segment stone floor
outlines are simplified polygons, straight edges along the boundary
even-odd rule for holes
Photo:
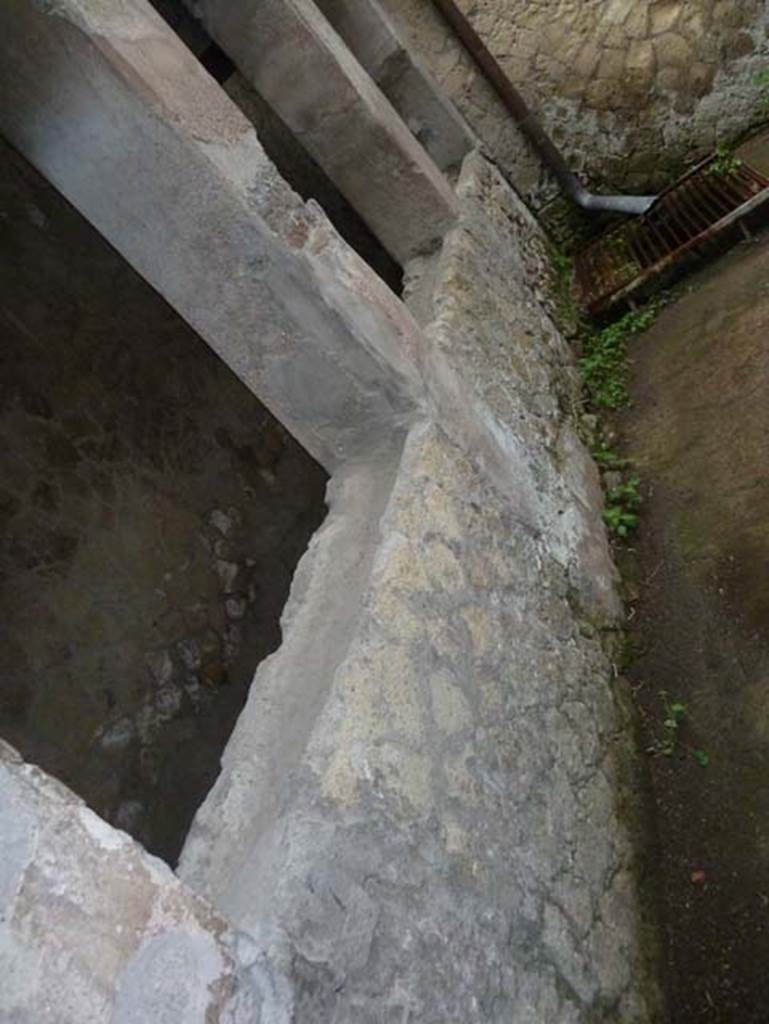
[[[4,146],[0,156],[0,736],[76,790],[93,808],[173,864],[193,814],[218,773],[219,756],[240,711],[257,664],[280,643],[279,618],[297,560],[323,517],[326,475],[178,316],[30,167]]]
[[[637,598],[631,605],[631,629],[636,653],[631,670],[649,748],[665,733],[663,692],[687,707],[672,755],[650,756],[657,817],[660,906],[664,922],[673,1024],[763,1024],[769,1015],[769,643],[769,238],[766,234],[756,242],[743,244],[693,278],[632,350],[632,408],[619,420],[625,448],[643,481],[644,511],[634,559],[626,559],[636,578]]]

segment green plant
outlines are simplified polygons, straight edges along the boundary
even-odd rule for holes
[[[662,725],[663,732],[653,739],[646,751],[657,756],[672,756],[679,740],[679,730],[686,716],[687,708],[685,704],[679,701],[671,700],[666,690],[661,690],[659,695],[663,705],[664,713],[664,719]]]
[[[604,520],[611,532],[622,538],[627,537],[630,531],[638,526],[639,519],[638,512],[641,504],[640,485],[640,479],[635,476],[611,488],[607,493],[605,508],[603,514]]]
[[[636,641],[630,633],[625,633],[622,637],[619,655],[619,665],[620,669],[623,673],[628,671],[632,665],[636,657],[637,651],[636,646]]]
[[[696,762],[702,767],[707,767],[709,763],[709,757],[704,750],[691,747],[682,741],[680,732],[687,715],[687,705],[680,701],[671,699],[667,690],[661,690],[659,695],[663,705],[664,717],[662,724],[662,732],[653,738],[650,744],[647,748],[647,752],[655,756],[662,756],[671,757],[680,746],[690,752]]]
[[[605,441],[601,441],[593,447],[592,452],[593,457],[598,464],[604,469],[611,470],[621,470],[625,468],[629,465],[629,460],[619,456]]]
[[[551,260],[556,274],[560,277],[570,278],[572,272],[573,264],[571,257],[565,253],[553,246],[551,250]]]
[[[555,246],[551,244],[549,252],[551,266],[553,270],[553,294],[561,322],[564,329],[569,332],[576,332],[581,316],[581,310],[573,292],[574,274],[573,259]]]
[[[705,172],[709,175],[725,177],[735,173],[742,165],[742,160],[734,154],[732,150],[728,147],[720,144],[716,149],[716,156],[708,166]]]
[[[661,306],[659,299],[651,302],[642,310],[629,312],[619,319],[601,330],[589,333],[583,337],[583,353],[579,363],[583,382],[589,402],[596,407],[616,410],[628,404],[626,353],[628,339],[648,328],[656,317]]]

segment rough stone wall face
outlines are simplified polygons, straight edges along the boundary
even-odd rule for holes
[[[619,611],[614,574],[602,524],[594,512],[602,500],[590,459],[575,435],[572,413],[580,407],[580,384],[569,346],[554,323],[551,299],[552,271],[542,230],[499,173],[477,154],[467,157],[457,188],[464,212],[459,225],[448,237],[434,274],[440,282],[433,295],[433,319],[426,329],[432,343],[424,371],[447,429],[463,445],[485,459],[485,469],[507,493],[521,523],[546,539],[551,550],[560,559],[582,604],[597,621],[614,622]],[[447,367],[457,384],[446,389]],[[483,438],[494,437],[496,450],[489,449]]]
[[[112,829],[58,782],[18,758],[12,749],[0,740],[0,1019],[9,1024],[107,1024],[255,1024],[263,1004],[258,967],[247,977],[240,965],[248,947],[207,904],[183,886],[166,865],[150,856],[124,834]]]
[[[645,1023],[660,1020],[656,989],[643,946],[632,844],[621,809],[628,734],[609,685],[611,669],[600,635],[616,621],[617,606],[595,472],[563,417],[556,395],[570,389],[568,354],[539,299],[542,237],[509,188],[483,159],[467,160],[459,185],[461,224],[449,237],[435,277],[435,320],[427,332],[431,353],[425,363],[438,420],[418,422],[391,459],[349,470],[332,481],[329,516],[303,560],[286,615],[283,646],[257,675],[250,699],[223,760],[223,772],[196,820],[180,864],[181,876],[226,912],[283,969],[291,994],[276,1022],[418,1021],[422,1024]],[[341,584],[352,613],[332,635],[319,631],[319,600],[326,620],[337,618],[330,597]],[[333,576],[336,548],[342,537],[358,572]],[[466,385],[457,405],[454,374]],[[367,523],[363,540],[350,518]],[[509,458],[495,461],[495,443]],[[494,444],[475,443],[487,432]]]
[[[665,185],[684,165],[702,157],[717,144],[726,144],[768,116],[754,76],[768,64],[769,8],[760,0],[491,0],[460,0],[460,5],[510,77],[536,111],[576,169],[599,186],[646,189]],[[452,38],[431,4],[420,0],[385,0],[386,5],[485,143],[487,150],[527,196],[541,196],[543,183],[540,170],[499,103]]]

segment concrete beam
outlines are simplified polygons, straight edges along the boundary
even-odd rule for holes
[[[202,336],[315,457],[331,471],[346,457],[365,451],[398,428],[421,402],[421,384],[416,367],[420,332],[404,306],[339,237],[317,206],[301,203],[265,156],[248,121],[145,0],[62,0],[49,4],[5,0],[0,7],[0,130]]]
[[[456,217],[456,199],[447,180],[393,108],[311,0],[196,0],[193,6],[209,33],[293,132],[394,258],[403,264],[417,254],[432,249]]]
[[[417,56],[409,50],[392,21],[378,0],[316,0],[316,4],[439,167],[444,171],[458,166],[464,157],[475,145],[475,136],[467,123],[440,88]]]

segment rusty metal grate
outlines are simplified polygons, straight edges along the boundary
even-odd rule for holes
[[[715,162],[720,158],[713,155],[661,194],[646,215],[612,229],[585,247],[576,257],[575,266],[577,284],[583,303],[591,313],[597,313],[622,298],[626,298],[646,281],[671,265],[683,254],[715,235],[769,199],[769,180],[744,162],[725,169]]]

